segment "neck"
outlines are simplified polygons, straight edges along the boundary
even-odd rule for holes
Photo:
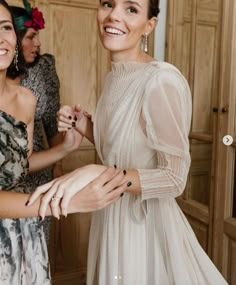
[[[0,71],[0,97],[2,98],[5,94],[5,90],[7,85],[6,78],[6,71]]]
[[[131,61],[136,62],[148,62],[153,60],[154,59],[143,51],[139,49],[135,53],[134,50],[131,50],[123,52],[112,52],[110,53],[111,61],[116,62],[127,62]]]

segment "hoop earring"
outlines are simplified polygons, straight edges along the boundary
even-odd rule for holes
[[[15,49],[14,62],[15,67],[17,71],[19,71],[18,62],[18,58],[19,54],[18,49],[18,44],[17,44]]]
[[[144,35],[144,52],[146,52],[147,54],[148,50],[148,35],[146,32]]]

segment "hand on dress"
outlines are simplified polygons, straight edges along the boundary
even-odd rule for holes
[[[67,216],[69,205],[69,213],[78,212],[89,212],[104,208],[105,207],[119,199],[121,194],[127,189],[129,183],[123,182],[125,173],[120,169],[116,169],[113,167],[108,167],[100,165],[89,165],[79,168],[44,185],[37,187],[35,191],[31,196],[29,200],[28,207],[32,204],[43,194],[39,210],[39,215],[44,219],[48,207],[51,206],[52,216],[59,218],[60,214]]]

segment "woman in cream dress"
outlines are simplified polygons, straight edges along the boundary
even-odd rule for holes
[[[68,117],[79,113],[76,129],[83,135],[94,141],[99,157],[104,165],[116,165],[126,173],[127,189],[119,200],[104,209],[93,212],[90,234],[88,260],[87,285],[201,285],[223,285],[227,283],[216,268],[199,244],[187,220],[174,199],[184,191],[190,165],[189,142],[188,137],[191,119],[191,93],[187,82],[181,73],[172,65],[154,60],[140,48],[142,39],[146,40],[147,36],[155,27],[159,10],[159,1],[149,0],[128,1],[124,0],[101,0],[97,17],[99,33],[103,46],[111,52],[112,68],[106,77],[104,89],[99,100],[94,120],[93,135],[92,124],[83,114],[79,106],[72,107],[64,106],[59,113],[59,129],[64,132],[71,124]],[[48,202],[56,192],[64,204],[76,191],[74,174],[73,178],[57,180],[56,187],[52,184],[43,186],[37,190],[35,197],[41,193],[49,190]]]

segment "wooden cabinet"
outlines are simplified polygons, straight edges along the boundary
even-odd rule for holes
[[[109,67],[108,55],[102,47],[98,36],[97,29],[96,16],[98,1],[94,0],[75,1],[52,0],[46,1],[35,1],[35,4],[41,8],[44,12],[46,20],[46,28],[41,34],[42,46],[43,50],[48,51],[55,55],[56,61],[56,65],[60,80],[61,86],[61,103],[71,105],[79,103],[93,115],[103,82],[103,78]],[[63,285],[86,284],[86,274],[87,258],[88,238],[90,222],[90,214],[76,214],[67,216],[69,218],[53,222],[50,246],[50,255],[52,276],[54,285]],[[95,163],[97,159],[94,146],[87,141],[84,141],[79,151],[72,154],[63,160],[63,164],[65,172],[70,171],[80,166],[91,163]]]
[[[236,104],[235,106],[236,92],[235,76],[236,68],[236,27],[235,23],[236,9],[236,3],[232,0],[168,0],[167,40],[166,59],[178,67],[184,74],[188,80],[192,91],[193,107],[193,113],[190,137],[192,163],[186,190],[182,197],[177,200],[188,218],[201,244],[206,251],[231,284],[236,284],[236,275],[233,269],[236,265],[236,221],[233,217],[233,198],[236,194],[234,182],[235,156],[235,144],[228,146],[223,145],[223,137],[227,135],[236,136],[235,121]]]

